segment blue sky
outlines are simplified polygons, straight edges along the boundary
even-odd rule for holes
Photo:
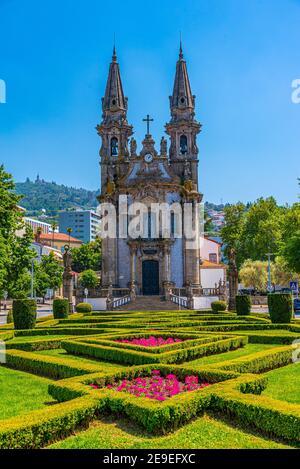
[[[298,193],[297,178],[300,174],[300,105],[291,103],[292,81],[300,77],[300,0],[154,0],[147,2],[138,1],[66,0],[0,0],[0,78],[5,80],[7,88],[7,104],[0,104],[0,160],[19,182],[29,176],[32,180],[38,172],[44,179],[75,186],[95,189],[99,187],[99,156],[100,140],[94,128],[101,119],[101,97],[104,91],[112,49],[114,32],[125,94],[129,99],[128,121],[134,125],[135,136],[140,142],[146,130],[142,118],[149,112],[155,120],[151,131],[158,143],[169,118],[169,96],[172,90],[176,62],[178,55],[179,31],[182,30],[183,46],[193,92],[197,96],[196,105],[197,117],[204,126],[198,140],[200,151],[200,190],[207,200],[214,202],[250,201],[262,196],[274,195],[280,203],[296,201]]]

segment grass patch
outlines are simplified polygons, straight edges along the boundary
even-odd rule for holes
[[[292,447],[275,442],[263,437],[254,435],[238,427],[226,423],[206,414],[173,433],[169,435],[161,437],[154,437],[148,434],[132,423],[125,419],[120,419],[116,422],[110,418],[104,419],[93,423],[88,430],[81,432],[49,447],[55,449],[172,449],[176,448],[189,449],[287,449]]]
[[[222,362],[249,355],[258,352],[273,348],[274,348],[274,345],[268,344],[248,344],[242,348],[224,353],[205,357],[200,358],[189,362],[189,365],[199,365],[199,366]]]
[[[51,381],[47,379],[34,376],[28,373],[13,370],[0,366],[0,418],[1,420],[16,416],[22,415],[34,410],[43,408],[56,402],[48,393],[48,386]]]
[[[262,394],[266,396],[271,397],[275,399],[286,401],[291,403],[300,404],[300,363],[294,363],[282,368],[273,370],[264,374],[268,379],[268,385],[266,389]]]

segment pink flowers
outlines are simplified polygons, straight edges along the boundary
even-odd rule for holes
[[[170,337],[166,339],[162,337],[157,337],[151,336],[148,338],[124,339],[120,339],[116,340],[116,342],[142,346],[149,347],[155,347],[184,341],[182,339],[174,338]]]
[[[199,383],[198,376],[191,375],[185,377],[184,382],[179,380],[174,374],[169,374],[164,377],[160,375],[160,370],[152,370],[151,377],[138,377],[130,381],[125,379],[116,383],[107,385],[106,388],[121,392],[128,392],[138,397],[145,397],[159,401],[163,401],[170,397],[171,397],[180,393],[192,391],[209,386],[208,382]],[[94,384],[89,385],[95,389],[100,387]]]

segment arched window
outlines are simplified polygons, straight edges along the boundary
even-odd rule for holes
[[[118,156],[118,139],[115,137],[114,136],[111,140],[111,156]]]
[[[188,149],[187,146],[187,136],[185,135],[181,135],[180,138],[180,153],[181,155],[185,155],[186,154]]]

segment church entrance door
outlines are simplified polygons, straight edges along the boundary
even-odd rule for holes
[[[154,260],[147,260],[142,262],[142,273],[143,291],[143,295],[159,295],[159,262]]]

